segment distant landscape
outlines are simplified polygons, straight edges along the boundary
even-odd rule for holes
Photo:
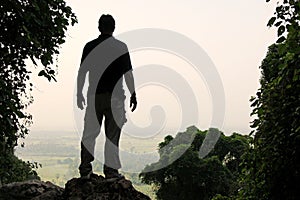
[[[43,181],[50,181],[62,187],[63,187],[67,181],[74,177],[79,177],[78,168],[80,160],[80,137],[76,132],[42,131],[30,133],[24,141],[25,147],[18,146],[16,149],[16,155],[25,161],[36,162],[42,166],[36,170]],[[122,134],[120,144],[121,148],[121,158],[123,167],[121,170],[124,175],[133,182],[134,186],[139,190],[147,194],[153,198],[155,194],[150,186],[142,183],[138,177],[138,173],[145,167],[145,163],[150,164],[157,161],[159,157],[157,151],[157,146],[159,142],[163,141],[163,137],[159,138],[160,137],[143,140],[132,138]],[[93,164],[94,172],[98,174],[102,174],[103,144],[104,138],[102,133],[97,140],[96,154],[96,158]]]

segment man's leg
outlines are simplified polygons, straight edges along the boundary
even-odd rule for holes
[[[121,131],[121,129],[116,123],[112,116],[113,115],[105,115],[105,131],[106,137],[104,153],[105,157],[105,166],[111,168],[118,170],[117,169],[121,168],[121,165],[119,155],[119,142]]]
[[[79,167],[80,175],[82,176],[86,176],[91,173],[92,173],[92,165],[91,163],[94,159],[94,155],[95,145],[96,139],[100,132],[101,125],[103,116],[100,114],[96,115],[96,112],[94,104],[89,98],[85,116],[84,123],[84,127],[81,144],[81,163]]]
[[[121,168],[121,164],[119,156],[119,143],[121,131],[121,129],[125,122],[125,116],[124,101],[120,99],[114,98],[113,97],[109,103],[109,108],[105,114],[105,131],[106,139],[104,152],[105,158],[104,173],[105,175],[110,174],[118,175],[118,168],[119,170]]]

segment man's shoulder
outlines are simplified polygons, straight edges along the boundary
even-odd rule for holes
[[[108,43],[113,43],[120,48],[128,49],[127,48],[127,44],[122,41],[114,37],[105,38],[103,39],[98,37],[98,38],[92,40],[86,43],[85,48],[93,48],[98,45],[102,42],[107,39],[109,39]]]
[[[124,48],[128,48],[127,47],[126,43],[114,37],[113,38],[114,40],[117,45]]]
[[[85,47],[92,47],[99,44],[100,42],[98,38],[94,39],[86,43]]]

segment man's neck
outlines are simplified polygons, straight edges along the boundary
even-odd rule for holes
[[[114,34],[111,32],[101,32],[101,35],[108,35],[112,36]]]

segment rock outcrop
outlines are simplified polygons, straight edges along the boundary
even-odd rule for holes
[[[29,181],[28,181],[12,183],[5,185],[0,188],[0,199],[3,200],[47,200],[61,200],[63,195],[64,189],[51,183],[52,182],[45,182],[37,180],[31,180]]]
[[[5,185],[0,188],[0,199],[11,200],[17,199],[28,200],[151,200],[148,196],[136,190],[135,189],[130,181],[125,179],[106,179],[100,175],[93,174],[89,180],[83,180],[79,178],[74,178],[68,181],[65,186],[65,189],[55,185],[50,182],[45,182],[37,180],[26,181],[24,182],[13,183]]]
[[[65,186],[65,190],[63,194],[64,199],[73,200],[131,200],[150,200],[150,198],[142,193],[135,190],[130,181],[123,178],[118,180],[110,179],[106,179],[102,176],[97,175],[92,173],[91,179],[87,180],[83,180],[79,178],[74,178],[68,181]]]

